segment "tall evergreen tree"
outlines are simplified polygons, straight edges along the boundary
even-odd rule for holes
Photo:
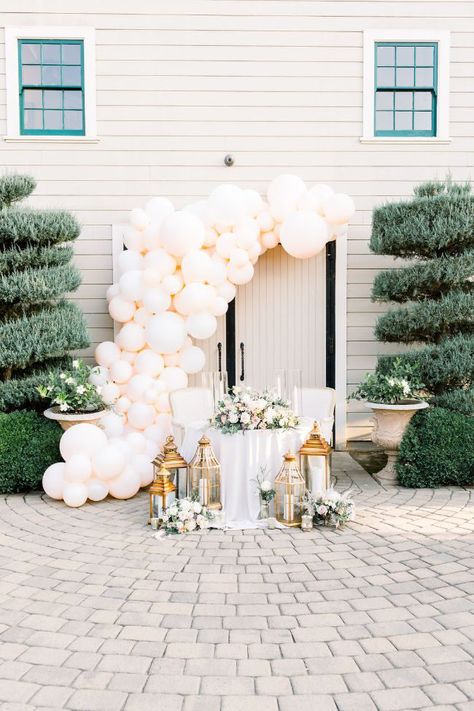
[[[85,320],[77,306],[65,300],[64,295],[77,289],[81,280],[79,271],[72,264],[73,250],[69,243],[77,238],[80,230],[76,219],[66,211],[36,210],[16,204],[30,195],[36,186],[35,180],[27,176],[15,175],[0,178],[0,412],[36,405],[41,400],[36,388],[45,378],[48,371],[69,364],[68,352],[89,345]]]
[[[414,189],[414,198],[409,201],[383,205],[374,211],[370,248],[375,253],[416,260],[411,265],[379,273],[375,279],[372,292],[372,300],[380,302],[396,302],[403,305],[389,311],[378,319],[374,335],[381,341],[410,344],[418,347],[402,355],[402,359],[418,365],[421,378],[425,384],[434,404],[466,414],[474,414],[474,199],[469,185],[454,184],[449,179],[442,182],[428,182]],[[389,369],[392,356],[380,357],[377,368],[384,373]]]

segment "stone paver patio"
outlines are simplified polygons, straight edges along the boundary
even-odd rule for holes
[[[38,494],[8,497],[0,502],[0,659],[0,708],[4,711],[43,709],[154,711],[407,711],[416,708],[474,710],[474,551],[474,512],[470,490],[459,489],[425,490],[383,489],[345,454],[337,454],[338,488],[354,487],[358,517],[346,530],[280,531],[212,532],[156,541],[146,524],[147,495],[124,502],[112,500],[73,510]]]

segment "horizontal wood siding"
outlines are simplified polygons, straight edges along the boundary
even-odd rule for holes
[[[422,0],[343,2],[256,0],[136,0],[132,4],[121,0],[44,0],[36,13],[30,0],[2,0],[2,25],[54,25],[95,27],[97,43],[97,94],[98,144],[0,142],[2,169],[32,172],[39,184],[31,203],[36,206],[61,206],[74,211],[84,228],[76,246],[76,260],[83,273],[83,283],[74,297],[87,315],[94,344],[113,335],[103,295],[112,278],[111,225],[125,221],[128,210],[157,194],[167,195],[179,206],[207,195],[214,186],[224,181],[264,190],[273,177],[283,171],[296,172],[309,182],[325,182],[354,196],[357,209],[348,240],[348,387],[350,391],[368,368],[375,366],[377,354],[398,350],[373,341],[373,328],[382,307],[370,301],[370,288],[376,271],[393,266],[391,258],[372,256],[368,249],[372,208],[381,202],[409,195],[415,183],[451,172],[454,179],[471,179],[474,145],[474,9],[473,2]],[[364,29],[451,30],[451,70],[450,130],[452,141],[449,145],[379,145],[359,143],[362,130],[363,33]],[[369,418],[359,403],[349,403],[349,437],[366,437],[370,430]],[[0,41],[0,136],[6,133],[5,55]],[[224,154],[233,153],[236,165],[230,169],[223,166]]]

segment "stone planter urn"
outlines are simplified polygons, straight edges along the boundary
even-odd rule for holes
[[[68,413],[62,412],[57,408],[51,407],[44,411],[44,416],[49,419],[57,421],[64,431],[77,424],[87,423],[96,425],[100,425],[100,420],[106,412],[105,409],[93,412],[73,413]]]
[[[377,445],[383,448],[388,457],[387,465],[374,476],[382,483],[395,485],[397,481],[395,466],[401,441],[406,428],[411,419],[417,411],[427,408],[429,404],[423,401],[412,401],[401,404],[389,404],[368,402],[364,404],[373,411],[375,424],[372,434],[372,441]]]

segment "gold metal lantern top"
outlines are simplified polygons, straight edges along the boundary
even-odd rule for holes
[[[187,494],[187,474],[188,464],[179,452],[173,436],[169,435],[166,440],[162,450],[156,457],[153,463],[155,475],[163,465],[169,471],[171,481],[176,485],[176,494],[177,498],[184,498]]]
[[[192,460],[189,465],[188,474],[188,495],[198,496],[201,504],[212,509],[221,509],[222,505],[220,499],[220,465],[215,455],[209,438],[203,435],[199,441],[197,450]]]
[[[295,455],[289,451],[284,457],[284,461],[282,466],[274,481],[275,494],[275,514],[278,521],[288,526],[298,526],[301,524],[302,504],[305,492],[305,481],[299,469]]]
[[[330,487],[331,469],[331,460],[332,448],[322,435],[319,424],[316,420],[307,439],[299,451],[301,468],[304,474],[307,489],[311,491],[313,487],[312,477],[313,473],[311,467],[310,458],[320,458],[322,462],[322,473],[323,479],[321,483],[324,490]]]
[[[150,499],[150,519],[160,517],[166,508],[168,508],[175,498],[176,488],[174,484],[170,480],[170,473],[163,465],[156,474],[155,478],[148,491]]]

